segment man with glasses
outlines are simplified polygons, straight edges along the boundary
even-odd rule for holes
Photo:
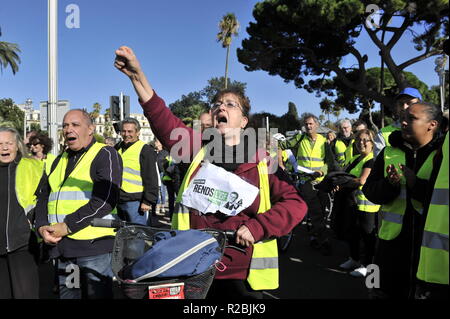
[[[385,127],[380,130],[375,138],[374,143],[374,156],[376,157],[385,146],[390,146],[388,138],[390,134],[394,131],[400,130],[401,126],[400,121],[401,114],[404,113],[409,106],[422,100],[422,97],[419,91],[416,88],[408,87],[401,91],[399,95],[395,99],[394,114],[396,122],[390,125]]]

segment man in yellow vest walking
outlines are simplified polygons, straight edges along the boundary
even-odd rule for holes
[[[123,141],[115,147],[123,160],[123,173],[118,210],[120,218],[125,219],[133,223],[147,225],[148,213],[152,205],[156,204],[159,189],[158,184],[158,174],[156,168],[156,153],[154,149],[139,139],[140,131],[140,122],[133,118],[126,118],[121,123],[121,134]]]
[[[299,183],[298,187],[301,195],[308,205],[308,216],[311,220],[312,225],[310,243],[313,248],[320,249],[324,255],[331,255],[331,245],[329,233],[326,226],[325,208],[328,203],[328,198],[327,194],[314,188],[314,185],[318,184],[328,172],[338,169],[337,164],[334,159],[334,156],[329,145],[324,137],[317,133],[319,122],[318,118],[312,114],[306,114],[303,118],[303,122],[306,133],[299,133],[292,139],[278,143],[282,149],[291,148],[296,156],[298,165],[315,172],[308,178],[302,178]]]
[[[122,161],[116,150],[109,146],[96,142],[93,136],[95,127],[87,111],[76,109],[66,113],[63,120],[63,133],[67,147],[66,151],[54,160],[48,179],[39,196],[36,208],[36,227],[47,245],[52,246],[49,257],[58,259],[59,295],[61,299],[102,298],[112,298],[112,284],[111,255],[115,233],[112,229],[89,226],[94,218],[114,219],[116,214],[116,205],[118,200],[122,174]]]

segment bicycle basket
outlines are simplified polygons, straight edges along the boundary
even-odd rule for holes
[[[145,278],[144,280],[135,282],[127,279],[122,271],[140,259],[144,254],[150,250],[157,241],[155,235],[159,236],[160,232],[168,232],[168,229],[161,229],[143,226],[128,226],[118,230],[116,235],[112,257],[112,269],[125,296],[134,299],[138,299],[149,298],[149,287],[158,287],[151,290],[164,289],[172,291],[177,291],[177,287],[183,290],[182,296],[186,299],[201,299],[205,298],[214,277],[216,268],[213,264],[205,271],[201,273],[189,276],[165,277],[166,278],[155,277]],[[226,239],[224,233],[220,231],[207,229],[202,231],[212,235],[219,245],[220,257],[223,255]]]

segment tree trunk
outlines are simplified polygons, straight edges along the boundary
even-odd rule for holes
[[[226,62],[225,71],[225,79],[224,88],[227,89],[228,79],[228,63],[230,46],[227,46]]]

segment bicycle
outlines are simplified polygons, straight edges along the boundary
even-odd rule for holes
[[[131,299],[204,299],[206,296],[213,280],[220,261],[213,264],[205,271],[197,275],[164,278],[154,277],[141,281],[134,281],[122,277],[122,270],[127,266],[131,265],[140,257],[154,245],[155,241],[155,234],[162,232],[170,232],[170,230],[135,224],[118,220],[106,220],[97,218],[92,221],[91,225],[95,227],[105,227],[117,229],[113,247],[111,264],[113,273],[118,282],[120,288],[125,296]],[[241,250],[239,247],[228,245],[228,241],[234,240],[235,236],[235,231],[224,231],[213,229],[198,229],[201,231],[208,233],[218,242],[220,251],[220,258],[222,257],[226,247],[231,247]]]

